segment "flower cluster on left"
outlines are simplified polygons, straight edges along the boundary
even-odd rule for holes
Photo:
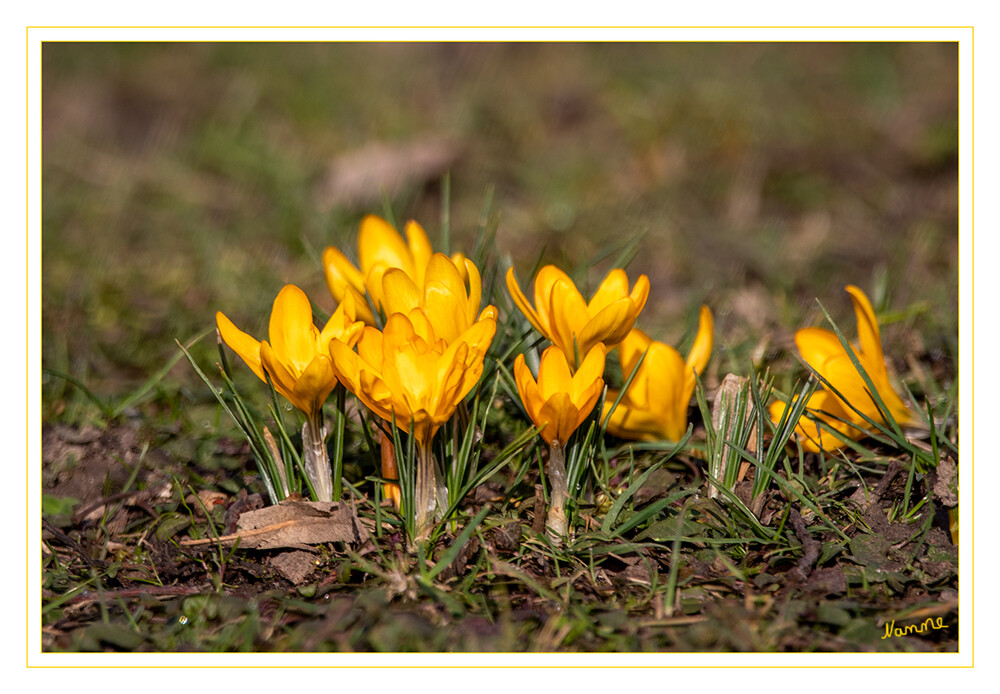
[[[358,240],[359,267],[353,265],[341,251],[331,246],[323,254],[328,287],[339,305],[321,331],[314,325],[311,304],[303,291],[293,285],[285,286],[274,301],[267,340],[259,341],[239,329],[221,311],[216,317],[220,338],[264,381],[305,415],[302,433],[302,470],[317,501],[336,501],[341,465],[331,466],[327,448],[328,430],[323,412],[325,401],[339,386],[354,394],[362,405],[388,425],[382,429],[384,493],[398,506],[406,505],[416,540],[427,539],[433,521],[444,511],[448,497],[435,460],[432,442],[437,431],[448,421],[482,376],[486,354],[496,333],[497,309],[493,305],[480,309],[482,287],[479,269],[466,256],[435,253],[423,228],[413,220],[405,226],[405,239],[388,223],[375,215],[362,219]],[[392,426],[409,435],[415,444],[414,468],[401,471],[414,476],[413,499],[404,499],[394,481],[400,475],[393,439],[399,436]],[[344,417],[342,397],[337,416]]]

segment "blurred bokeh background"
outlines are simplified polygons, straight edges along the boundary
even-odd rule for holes
[[[711,375],[745,369],[746,359],[782,361],[793,329],[819,320],[817,296],[852,335],[854,318],[843,286],[853,282],[869,292],[885,324],[884,341],[898,368],[910,355],[953,377],[957,338],[958,264],[958,52],[955,43],[867,43],[387,43],[47,43],[43,48],[43,364],[83,379],[99,394],[133,388],[177,352],[175,344],[211,327],[218,309],[254,335],[264,336],[271,302],[284,283],[298,283],[322,312],[332,311],[318,256],[331,243],[353,255],[359,218],[391,208],[397,220],[416,218],[437,242],[441,228],[443,176],[449,174],[451,248],[470,250],[488,198],[499,219],[495,250],[512,260],[523,283],[540,256],[595,284],[610,267],[601,256],[642,235],[628,271],[649,274],[653,292],[640,324],[656,337],[678,345],[690,338],[701,302],[714,310],[718,327]],[[51,415],[67,384],[47,376],[43,382]],[[197,347],[208,360],[215,341],[206,339]]]

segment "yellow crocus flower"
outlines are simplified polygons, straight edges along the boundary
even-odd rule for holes
[[[646,302],[649,292],[649,281],[646,275],[640,275],[630,293],[627,274],[621,269],[612,270],[603,281],[589,302],[585,301],[570,277],[552,264],[539,270],[534,283],[535,304],[531,305],[519,287],[512,268],[508,272],[506,278],[508,289],[516,305],[538,331],[563,351],[571,368],[576,369],[578,356],[586,355],[595,344],[602,343],[609,349],[623,340],[628,334]]]
[[[333,246],[327,247],[323,254],[323,265],[327,284],[334,298],[339,302],[349,293],[354,297],[359,319],[370,325],[376,324],[366,297],[366,292],[377,310],[390,313],[384,305],[383,277],[391,268],[399,269],[421,292],[424,287],[426,270],[433,254],[433,250],[429,238],[421,225],[412,219],[404,227],[405,239],[386,221],[376,215],[368,215],[361,221],[358,239],[359,269],[343,253]],[[466,280],[466,259],[460,254],[455,253],[452,259]]]
[[[820,328],[803,328],[795,333],[795,344],[804,361],[835,388],[839,396],[824,386],[810,397],[806,408],[835,430],[837,434],[822,430],[815,422],[801,421],[796,429],[805,450],[817,452],[821,449],[834,450],[841,448],[846,440],[857,440],[867,435],[870,425],[856,409],[875,422],[886,423],[865,382],[834,332]],[[874,311],[867,296],[856,286],[848,285],[845,289],[852,297],[857,322],[858,344],[852,351],[872,382],[894,420],[903,427],[916,424],[915,418],[891,385],[882,348],[879,328]],[[769,407],[772,421],[778,421],[785,407],[783,402],[775,402]]]
[[[575,373],[571,374],[567,360],[562,350],[555,346],[548,347],[541,356],[537,382],[526,364],[523,354],[517,356],[514,366],[514,373],[519,395],[531,420],[540,430],[539,435],[551,446],[565,447],[567,440],[592,411],[604,388],[603,373],[605,364],[606,348],[601,342],[591,348]]]
[[[330,346],[340,380],[373,412],[387,422],[392,422],[415,437],[417,454],[414,499],[417,542],[427,540],[436,510],[446,504],[447,492],[438,482],[432,451],[432,439],[438,428],[451,418],[459,404],[477,383],[482,374],[484,358],[496,332],[497,314],[495,307],[490,306],[482,312],[481,317],[451,343],[436,336],[432,323],[422,308],[389,315],[382,331],[366,325],[358,344],[357,354],[343,343],[332,342]],[[387,486],[389,497],[394,497],[393,486]]]
[[[558,543],[568,534],[565,506],[570,494],[565,463],[565,447],[569,438],[593,410],[604,388],[603,373],[607,350],[603,343],[597,343],[590,348],[575,373],[571,374],[566,354],[556,345],[549,346],[541,355],[537,381],[533,377],[522,354],[515,359],[514,374],[519,395],[532,422],[540,429],[539,434],[550,447],[546,473],[549,484],[549,507],[546,519],[546,528]]]
[[[698,331],[686,361],[674,347],[654,340],[637,328],[632,330],[618,348],[623,380],[627,379],[644,353],[644,358],[626,392],[608,420],[607,431],[623,439],[652,441],[663,439],[677,441],[682,437],[687,427],[687,411],[696,384],[696,374],[700,375],[706,367],[713,346],[714,324],[712,313],[707,306],[701,306]],[[604,415],[608,413],[620,392],[616,390],[609,390],[606,400]]]
[[[450,343],[436,335],[432,322],[421,308],[388,316],[383,332],[366,325],[358,343],[357,354],[345,343],[331,342],[330,349],[341,381],[372,411],[387,422],[394,420],[400,428],[409,431],[411,422],[419,445],[428,445],[436,430],[451,417],[458,405],[477,383],[483,371],[483,360],[496,332],[497,312],[492,305],[483,311],[479,319]]]
[[[481,276],[474,263],[461,255],[452,258],[440,253],[435,253],[426,265],[422,286],[413,280],[402,268],[389,268],[382,277],[382,307],[386,314],[401,313],[407,314],[415,308],[421,308],[432,325],[435,336],[449,344],[453,342],[484,315],[480,313],[481,293]]]
[[[295,285],[286,285],[279,293],[273,304],[269,325],[269,341],[259,341],[239,329],[220,311],[215,315],[221,338],[240,356],[259,378],[266,381],[265,371],[269,376],[276,390],[310,418],[319,412],[337,380],[329,349],[331,343],[343,344],[349,351],[358,340],[365,324],[356,320],[354,299],[347,294],[321,332],[314,324],[311,305],[305,293]]]

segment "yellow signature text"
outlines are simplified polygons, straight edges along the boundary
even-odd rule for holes
[[[885,634],[880,638],[883,640],[893,637],[900,637],[912,634],[923,634],[931,630],[937,630],[946,628],[942,617],[928,618],[919,624],[913,624],[900,627],[895,627],[895,620],[891,620],[885,624]]]

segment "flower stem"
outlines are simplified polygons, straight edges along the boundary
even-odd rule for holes
[[[326,447],[326,428],[322,411],[313,413],[307,418],[302,430],[303,450],[303,461],[305,472],[308,477],[317,501],[328,502],[333,500],[333,488],[330,462]]]
[[[423,542],[429,539],[437,505],[438,489],[437,477],[433,454],[429,443],[421,443],[417,450],[417,464],[415,494],[414,494],[416,542]]]
[[[550,504],[546,520],[546,528],[553,539],[560,541],[567,536],[567,520],[565,512],[565,505],[567,498],[567,479],[564,450],[557,439],[550,446],[547,470],[550,492]]]

